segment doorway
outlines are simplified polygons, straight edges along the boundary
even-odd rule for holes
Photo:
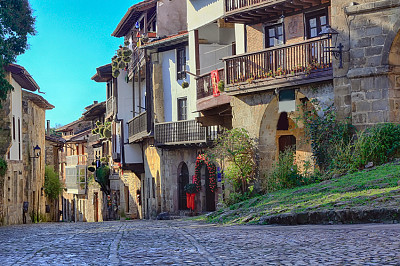
[[[179,210],[187,210],[187,204],[186,193],[184,190],[185,184],[186,186],[189,182],[189,172],[186,163],[182,162],[179,168],[177,169],[181,168],[180,169],[178,176],[178,198],[179,196],[178,202],[178,206]]]

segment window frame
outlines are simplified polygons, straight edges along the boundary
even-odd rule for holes
[[[325,9],[320,9],[312,12],[306,13],[305,14],[305,35],[306,39],[309,39],[318,38],[323,26],[327,26],[330,25],[329,22],[329,13],[327,8],[323,8]],[[310,20],[314,19],[315,18],[316,19],[316,23],[317,35],[313,37],[311,37],[311,29]],[[321,23],[320,19],[322,16],[326,16],[326,23],[325,25],[321,25]]]
[[[177,80],[182,80],[186,79],[186,47],[184,46],[185,47],[180,47],[176,49],[176,64],[177,76]]]
[[[275,23],[271,23],[265,24],[263,25],[264,35],[264,48],[267,48],[276,47],[286,44],[285,27],[283,22],[277,22]],[[281,36],[282,36],[282,43],[276,43],[275,41],[274,45],[270,45],[270,38],[269,31],[270,29],[274,29],[275,34],[274,39],[277,40],[276,38],[278,31],[278,27],[282,27],[282,33],[280,36],[278,33],[278,37]]]
[[[177,120],[179,121],[183,121],[187,120],[187,97],[181,97],[177,99]],[[183,102],[185,103],[185,105],[181,106],[185,108],[181,108],[180,102],[184,103]],[[184,111],[184,112],[181,111],[185,110]]]

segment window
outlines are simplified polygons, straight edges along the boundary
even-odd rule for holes
[[[178,100],[178,120],[187,120],[187,98],[181,98],[179,99]]]
[[[265,47],[267,48],[276,46],[284,44],[284,37],[283,24],[276,24],[274,25],[265,27]]]
[[[321,31],[325,29],[328,24],[328,14],[327,9],[324,9],[314,13],[308,14],[306,16],[307,37],[310,39],[311,38],[317,37]]]
[[[186,78],[186,56],[185,47],[183,47],[177,49],[177,78],[178,80],[182,80]]]

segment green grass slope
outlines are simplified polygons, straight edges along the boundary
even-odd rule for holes
[[[207,215],[198,217],[197,220],[203,220],[214,223],[234,224],[253,223],[258,224],[261,217],[289,213],[309,212],[327,210],[358,209],[391,208],[399,208],[400,204],[400,164],[398,162],[384,165],[371,169],[365,170],[311,185],[278,191],[250,199],[212,213]]]

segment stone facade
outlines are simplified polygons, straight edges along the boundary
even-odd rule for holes
[[[344,44],[343,69],[339,69],[337,59],[334,65],[335,104],[339,109],[342,117],[351,117],[354,125],[361,128],[382,122],[400,122],[398,111],[400,101],[398,92],[399,84],[398,79],[399,51],[400,44],[398,34],[400,27],[400,2],[386,0],[380,1],[364,0],[353,6],[351,1],[332,1],[332,27],[339,32],[338,42]]]

